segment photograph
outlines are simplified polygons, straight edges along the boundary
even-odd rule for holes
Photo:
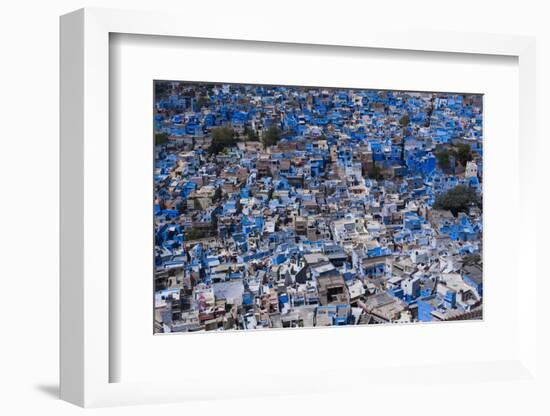
[[[482,201],[483,171],[483,98],[482,94],[192,82],[154,80],[154,333],[169,333],[453,321],[483,319]]]

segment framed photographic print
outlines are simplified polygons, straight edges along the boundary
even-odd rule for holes
[[[536,218],[525,214],[536,193],[530,180],[535,143],[535,48],[533,38],[466,33],[432,33],[377,25],[360,29],[341,22],[331,34],[314,24],[282,30],[275,22],[252,28],[245,35],[235,32],[231,19],[208,27],[178,14],[86,9],[61,17],[61,397],[82,407],[292,394],[352,394],[369,390],[383,404],[396,395],[410,401],[428,387],[440,406],[449,387],[479,403],[508,389],[530,397],[543,386],[536,372],[536,269],[528,242],[536,239]]]
[[[175,81],[155,81],[155,168],[155,333],[312,327],[482,319],[483,302],[482,259],[482,199],[483,111],[481,94],[442,93],[236,84],[194,83]]]

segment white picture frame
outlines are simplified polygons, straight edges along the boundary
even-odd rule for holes
[[[519,152],[520,174],[520,212],[526,213],[530,205],[536,202],[534,183],[529,180],[535,167],[529,162],[536,152],[535,109],[535,39],[528,37],[466,33],[439,33],[417,30],[405,30],[389,26],[384,30],[341,26],[329,33],[314,24],[307,28],[287,27],[283,32],[278,25],[267,21],[261,28],[243,34],[235,33],[230,22],[209,28],[193,20],[176,14],[98,9],[82,9],[61,18],[61,274],[61,329],[60,348],[61,398],[83,407],[193,400],[212,396],[188,389],[176,382],[111,383],[110,364],[117,358],[110,349],[110,283],[109,235],[110,219],[109,195],[110,181],[109,137],[109,36],[114,33],[281,43],[434,52],[438,53],[500,55],[515,57],[519,63],[519,135],[522,145]],[[537,372],[536,350],[537,346],[536,296],[537,270],[527,243],[536,240],[536,219],[534,215],[522,215],[518,256],[523,265],[522,278],[529,290],[519,288],[517,294],[518,307],[513,318],[521,322],[516,356],[504,361],[486,361],[460,365],[450,362],[434,366],[420,366],[414,369],[384,368],[372,372],[378,378],[399,377],[406,373],[422,379],[463,367],[473,376],[472,383],[495,380],[500,373],[508,381],[542,383]],[[327,386],[313,377],[306,377],[299,383],[310,382],[312,387],[303,391],[328,391],[344,388],[348,385]],[[223,397],[234,397],[248,393],[229,388]],[[404,391],[413,387],[405,383],[398,388]],[[497,398],[497,390],[487,390]]]

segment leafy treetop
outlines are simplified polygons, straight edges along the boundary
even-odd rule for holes
[[[459,212],[466,212],[470,207],[479,206],[481,202],[479,197],[475,190],[469,187],[462,185],[458,185],[437,197],[433,207],[437,209],[447,210],[451,211],[454,216],[457,216]]]

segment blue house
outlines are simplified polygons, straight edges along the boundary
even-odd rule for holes
[[[440,302],[436,296],[437,295],[433,295],[417,299],[418,311],[418,320],[424,322],[428,322],[432,321],[433,317],[432,317],[431,313],[438,308]]]

